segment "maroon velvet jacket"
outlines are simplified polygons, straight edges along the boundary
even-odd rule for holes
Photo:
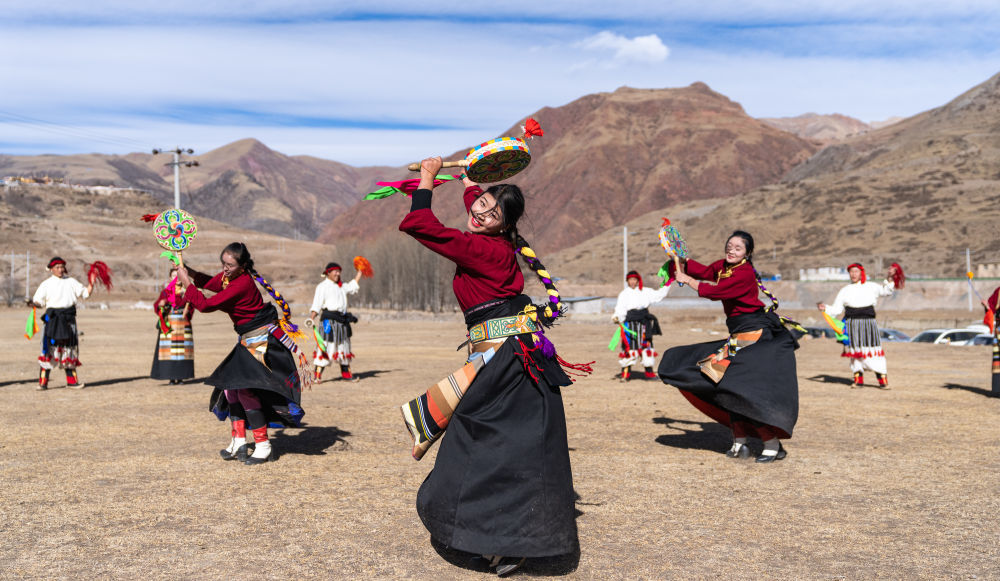
[[[222,311],[229,315],[235,326],[249,322],[260,309],[264,307],[264,302],[253,278],[246,272],[242,273],[229,283],[225,289],[222,288],[223,273],[219,273],[213,277],[190,269],[189,274],[194,284],[188,286],[183,298],[192,304],[195,309],[202,312]],[[206,298],[196,287],[215,292],[212,297]]]
[[[721,300],[727,317],[753,312],[765,307],[758,297],[759,290],[752,264],[745,263],[733,269],[731,276],[720,280],[715,284],[698,284],[698,295],[712,300]],[[726,266],[725,259],[719,260],[707,266],[701,264],[693,260],[687,259],[685,270],[691,277],[700,280],[715,283],[719,272],[723,271]]]
[[[517,261],[513,244],[503,236],[492,236],[467,232],[444,226],[430,209],[431,191],[424,189],[414,192],[411,210],[404,218],[398,229],[408,234],[426,247],[452,261],[457,265],[453,281],[453,289],[462,311],[492,299],[512,297],[522,293],[524,286],[524,279]],[[464,200],[467,212],[473,203],[483,192],[477,185],[465,189]]]

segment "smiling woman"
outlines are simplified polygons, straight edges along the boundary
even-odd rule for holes
[[[510,574],[528,558],[571,554],[578,546],[574,509],[573,482],[560,387],[571,384],[552,345],[544,336],[542,326],[551,325],[563,307],[550,277],[517,231],[517,223],[525,208],[522,191],[513,184],[494,185],[485,191],[466,178],[464,200],[468,215],[467,232],[445,227],[431,210],[432,188],[443,161],[439,156],[422,161],[420,189],[413,192],[411,209],[398,228],[426,247],[456,263],[453,288],[469,329],[466,365],[402,408],[404,419],[414,440],[413,455],[418,460],[438,438],[443,438],[433,468],[417,494],[417,512],[436,543],[484,557],[499,575]],[[516,256],[521,255],[546,286],[550,299],[546,305],[535,306],[523,293],[524,281]]]

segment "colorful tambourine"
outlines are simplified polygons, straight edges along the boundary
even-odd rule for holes
[[[153,223],[154,236],[158,244],[164,248],[178,253],[186,250],[198,233],[197,225],[193,217],[183,210],[177,209],[168,209],[159,214]]]
[[[489,183],[502,181],[508,179],[525,169],[531,161],[531,153],[526,143],[518,138],[503,137],[488,141],[469,151],[466,157],[467,167],[466,174],[474,183]]]

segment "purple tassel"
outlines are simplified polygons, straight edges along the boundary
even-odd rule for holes
[[[545,337],[543,332],[540,328],[534,335],[536,346],[541,348],[543,356],[550,359],[556,356],[556,349],[553,343]]]

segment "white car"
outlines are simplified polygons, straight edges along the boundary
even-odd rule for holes
[[[910,342],[940,344],[957,345],[965,345],[969,344],[971,340],[981,333],[975,329],[931,329],[921,332],[912,338]]]

